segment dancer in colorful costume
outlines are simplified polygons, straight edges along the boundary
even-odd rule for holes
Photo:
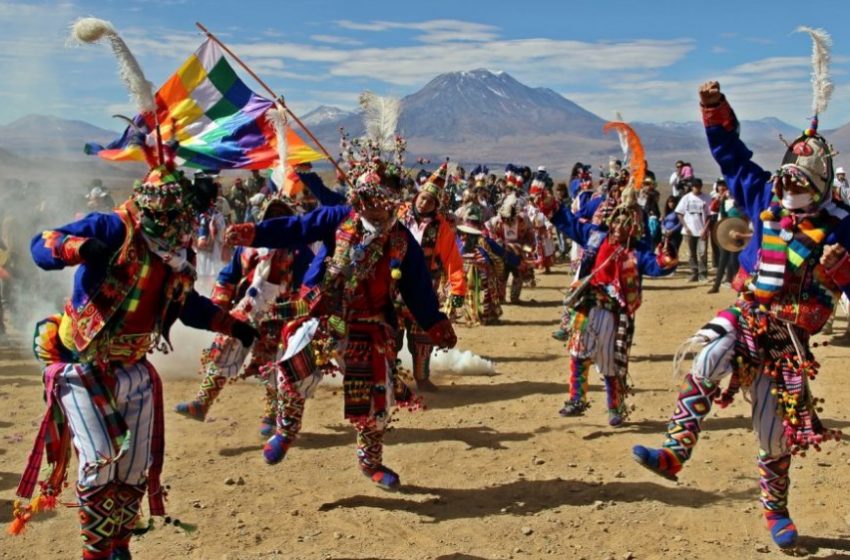
[[[501,290],[500,301],[505,301],[508,274],[512,277],[510,289],[510,303],[519,303],[524,280],[534,272],[524,256],[527,248],[531,248],[535,244],[533,229],[524,211],[522,210],[520,200],[514,192],[506,196],[501,205],[498,215],[487,221],[485,227],[486,235],[505,248],[504,260],[505,264],[505,271],[501,283]],[[517,176],[511,176],[515,182]]]
[[[765,520],[775,543],[782,548],[794,547],[799,534],[788,512],[789,471],[792,455],[812,447],[818,450],[822,442],[838,435],[825,429],[816,414],[817,401],[808,385],[817,373],[818,365],[809,349],[810,337],[820,331],[832,312],[841,292],[850,291],[850,259],[845,251],[850,245],[850,218],[846,207],[829,199],[833,176],[832,149],[817,131],[817,115],[825,109],[832,88],[827,73],[829,36],[823,31],[801,28],[811,34],[815,43],[815,116],[810,128],[790,144],[775,179],[752,161],[752,154],[739,138],[739,122],[716,82],[708,82],[700,88],[701,107],[709,144],[737,203],[753,220],[753,239],[740,256],[741,269],[735,285],[741,290],[735,304],[721,312],[693,336],[687,343],[703,345],[685,379],[662,448],[633,447],[633,456],[638,462],[659,475],[675,480],[684,463],[690,458],[713,402],[725,407],[740,389],[748,390],[753,412],[753,428],[760,442],[757,458]],[[720,380],[732,373],[729,388],[721,394]]]
[[[554,261],[555,247],[555,237],[554,228],[550,222],[551,218],[558,206],[552,191],[552,180],[541,166],[532,182],[529,193],[532,204],[527,207],[527,213],[532,226],[535,240],[535,266],[548,274]]]
[[[502,314],[502,310],[499,297],[501,280],[504,274],[504,258],[505,250],[493,240],[487,237],[482,230],[481,206],[470,206],[459,217],[463,222],[457,226],[467,279],[467,293],[465,311],[470,324],[492,324],[497,323]]]
[[[304,274],[314,256],[307,246],[301,245],[290,250],[280,249],[258,249],[238,247],[230,261],[219,273],[211,299],[223,309],[228,310],[236,318],[250,322],[260,330],[260,337],[251,348],[246,348],[233,338],[223,334],[216,337],[211,346],[202,353],[201,370],[204,376],[195,400],[176,405],[177,413],[202,422],[226,383],[240,377],[260,377],[262,367],[276,359],[283,323],[270,315],[275,304],[297,296]],[[261,424],[261,435],[268,438],[275,429],[278,406],[276,385],[266,384],[265,409]],[[261,222],[279,217],[294,215],[292,205],[278,197],[267,200],[260,216]]]
[[[357,429],[357,453],[360,470],[382,489],[395,490],[400,486],[400,477],[382,462],[383,437],[394,406],[416,407],[418,401],[397,374],[395,337],[398,324],[394,303],[399,295],[422,330],[428,333],[435,347],[452,348],[457,340],[448,318],[440,311],[423,252],[413,236],[396,218],[401,199],[400,170],[404,143],[391,132],[378,131],[344,146],[355,185],[348,193],[349,205],[324,206],[301,217],[278,218],[258,225],[246,224],[230,227],[228,237],[234,244],[282,248],[305,242],[322,241],[329,257],[314,262],[303,283],[310,289],[302,300],[282,311],[289,320],[284,332],[285,355],[276,368],[282,403],[286,394],[300,399],[301,410],[284,411],[277,433],[265,444],[264,459],[271,465],[282,460],[298,432],[304,400],[333,356],[343,373],[344,415]],[[386,164],[377,157],[395,144],[399,155],[394,163]],[[313,174],[299,174],[305,184],[322,180]]]
[[[188,326],[232,335],[247,347],[258,334],[249,324],[235,319],[195,291],[195,255],[191,249],[197,213],[209,207],[216,193],[195,188],[173,168],[173,146],[164,146],[157,133],[155,149],[147,144],[140,130],[137,140],[152,171],[134,186],[132,197],[113,212],[90,214],[75,222],[33,237],[31,249],[34,262],[47,271],[78,265],[73,291],[63,313],[46,318],[36,326],[35,354],[43,364],[47,410],[16,494],[29,499],[38,485],[41,493],[26,506],[16,502],[10,532],[17,535],[36,512],[55,508],[66,481],[72,442],[80,464],[76,484],[84,559],[130,559],[129,543],[136,527],[142,497],[147,491],[151,515],[163,516],[165,492],[160,482],[164,458],[162,383],[146,356],[149,351],[170,348],[169,329],[178,318]],[[74,23],[73,35],[83,43],[108,38],[121,64],[123,76],[143,112],[155,111],[152,89],[131,53],[109,22],[87,17]],[[42,456],[46,452],[50,469],[45,480],[38,482]]]
[[[439,293],[442,279],[445,275],[448,286],[451,308],[457,309],[463,306],[467,290],[466,277],[461,256],[457,245],[455,228],[442,213],[441,203],[448,165],[444,163],[423,184],[411,204],[403,204],[398,211],[399,220],[413,235],[421,247],[429,270],[434,292]],[[400,327],[398,334],[399,350],[403,343],[403,329],[407,334],[408,347],[413,359],[413,375],[419,390],[432,392],[437,388],[430,379],[430,361],[434,346],[428,333],[421,329],[412,315],[404,306],[399,306]]]
[[[656,253],[644,238],[643,217],[631,183],[623,193],[618,204],[611,212],[603,226],[581,222],[565,204],[553,216],[552,221],[563,233],[582,246],[583,254],[579,276],[564,304],[569,310],[570,389],[569,398],[559,413],[563,416],[581,416],[589,406],[587,395],[588,377],[592,362],[604,379],[609,425],[619,427],[627,417],[626,397],[627,393],[628,358],[634,330],[635,313],[641,304],[642,275],[663,276],[671,274],[677,266],[675,256],[665,252]],[[624,123],[614,122],[606,125],[606,129],[613,128],[626,131],[633,146],[633,181],[641,186],[644,168],[643,151],[635,132]]]

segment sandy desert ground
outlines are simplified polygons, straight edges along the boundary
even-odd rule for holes
[[[658,444],[675,397],[670,358],[681,341],[735,296],[727,289],[709,296],[705,284],[687,284],[685,274],[647,282],[630,366],[636,387],[630,423],[618,430],[607,427],[602,390],[597,380],[590,390],[595,405],[584,418],[563,419],[556,414],[564,398],[567,361],[564,345],[548,336],[556,324],[567,273],[562,266],[548,276],[539,276],[539,288],[524,291],[525,304],[507,307],[502,325],[459,329],[460,345],[496,362],[496,373],[483,375],[434,374],[441,392],[428,396],[427,412],[400,413],[388,438],[385,461],[402,475],[403,490],[391,495],[374,487],[356,470],[353,429],[341,418],[341,397],[335,387],[323,387],[308,405],[303,436],[283,463],[271,468],[262,461],[257,431],[261,388],[249,382],[229,386],[203,425],[167,412],[167,453],[164,480],[170,487],[170,514],[200,526],[191,536],[171,528],[159,529],[134,541],[134,557],[143,560],[170,558],[215,559],[451,559],[482,560],[540,558],[588,559],[713,558],[736,559],[783,557],[771,544],[759,510],[754,444],[747,403],[740,399],[732,407],[712,413],[702,442],[677,483],[667,482],[638,467],[629,456],[634,443]],[[794,462],[791,508],[803,536],[800,556],[816,558],[850,558],[850,449],[843,441]],[[25,349],[6,348],[0,360],[0,522],[8,522],[15,487],[42,412],[40,372],[28,354]],[[0,536],[0,559],[75,558],[79,552],[74,510],[63,510],[40,519],[21,537]],[[833,345],[816,350],[823,367],[814,391],[827,399],[823,416],[832,427],[850,428],[850,391],[845,378],[850,348]],[[166,361],[154,358],[165,378],[167,407],[193,394],[199,380],[192,347]]]

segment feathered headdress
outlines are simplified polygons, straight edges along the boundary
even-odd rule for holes
[[[645,153],[639,137],[632,127],[621,121],[609,121],[603,127],[603,132],[606,133],[612,129],[616,130],[620,139],[621,147],[623,147],[624,155],[628,155],[628,165],[632,186],[637,189],[641,187],[646,170]]]
[[[809,34],[812,40],[812,80],[813,91],[812,110],[815,118],[826,110],[834,89],[829,72],[829,66],[831,62],[831,54],[832,40],[829,34],[823,29],[816,29],[805,26],[799,26],[795,32],[804,32]]]
[[[641,238],[643,231],[643,222],[641,210],[637,202],[636,191],[642,187],[646,169],[645,152],[639,137],[632,127],[621,121],[609,121],[603,127],[603,132],[607,133],[613,129],[617,132],[625,154],[628,154],[628,167],[630,175],[629,182],[621,193],[616,205],[606,220],[610,223],[620,215],[624,215],[628,218],[625,225],[629,230],[632,237]]]
[[[140,146],[151,169],[143,180],[134,182],[133,199],[142,212],[140,225],[145,233],[162,241],[171,248],[188,246],[191,241],[194,217],[191,205],[191,184],[175,168],[173,159],[177,145],[164,146],[159,130],[153,84],[147,80],[141,67],[132,52],[111,23],[105,20],[90,17],[77,20],[72,24],[70,42],[92,44],[104,39],[108,40],[118,62],[119,74],[139,112],[143,115],[151,114],[156,125],[156,152],[146,142],[145,131],[140,130],[132,120],[124,118],[136,129]]]
[[[99,18],[89,17],[77,19],[72,25],[69,42],[73,44],[92,44],[100,42],[104,39],[108,41],[117,60],[120,78],[127,88],[131,99],[142,115],[152,114],[156,122],[157,111],[153,84],[147,80],[139,63],[128,46],[110,22]],[[170,165],[165,156],[173,157],[173,147],[167,154],[159,132],[158,123],[156,129],[156,153],[144,142],[146,131],[140,130],[136,123],[124,117],[137,132],[140,137],[138,141],[143,150],[146,160],[152,169],[160,165]]]
[[[355,187],[349,191],[349,199],[353,206],[361,206],[365,200],[390,207],[399,203],[401,198],[401,177],[403,173],[404,154],[406,150],[406,140],[396,133],[400,111],[400,102],[396,99],[378,96],[370,92],[364,92],[360,97],[360,103],[363,111],[366,136],[352,140],[341,127],[341,158]]]
[[[829,67],[831,60],[832,39],[825,30],[801,26],[795,31],[808,33],[812,41],[812,86],[813,90],[812,107],[813,114],[810,125],[802,134],[790,144],[786,144],[788,148],[782,161],[781,174],[793,175],[797,183],[809,185],[814,191],[814,201],[818,204],[830,199],[829,194],[834,177],[833,164],[833,149],[818,132],[819,115],[826,110],[834,89],[830,76]],[[777,195],[781,197],[781,179],[778,175],[776,185]]]

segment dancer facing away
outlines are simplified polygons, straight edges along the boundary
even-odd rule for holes
[[[400,477],[382,461],[383,438],[394,405],[415,406],[415,397],[398,376],[395,365],[395,332],[398,326],[394,303],[399,294],[422,330],[428,333],[435,346],[450,349],[457,342],[449,319],[440,311],[422,250],[412,235],[396,218],[401,198],[399,166],[385,164],[365,152],[360,162],[350,164],[356,186],[347,193],[350,205],[324,206],[300,217],[277,218],[258,225],[248,224],[231,226],[227,234],[234,244],[282,248],[305,242],[323,241],[329,257],[321,263],[326,271],[309,271],[304,286],[311,288],[302,303],[321,324],[320,330],[331,333],[332,344],[322,346],[326,350],[336,348],[340,351],[336,356],[343,374],[344,415],[357,429],[357,456],[361,471],[382,489],[395,490],[400,486]],[[282,460],[297,433],[297,427],[287,423],[266,444],[263,454],[270,465]],[[278,367],[279,389],[284,394],[300,393],[299,382],[316,372],[315,364],[295,364],[293,369]],[[299,332],[291,322],[286,332],[295,332],[292,338],[285,337],[285,344],[292,344]],[[315,174],[301,174],[304,184],[321,180]],[[303,362],[314,360],[313,349],[308,345]],[[320,345],[314,340],[314,348],[318,351]]]
[[[809,348],[810,337],[820,331],[832,312],[841,291],[850,289],[850,261],[845,250],[850,244],[850,220],[847,207],[830,200],[833,167],[830,147],[817,131],[817,121],[790,145],[774,178],[752,161],[752,154],[739,138],[739,122],[716,82],[708,82],[700,88],[701,107],[709,145],[737,203],[753,220],[753,239],[740,256],[741,269],[736,280],[739,298],[696,333],[688,342],[705,345],[696,356],[682,386],[662,448],[633,447],[633,456],[639,463],[663,477],[675,480],[696,446],[703,421],[714,402],[726,407],[740,388],[748,391],[759,448],[757,456],[762,502],[767,525],[777,546],[793,547],[799,535],[787,509],[791,455],[837,435],[824,429],[815,410],[817,401],[807,385],[819,368]],[[718,383],[731,372],[730,387],[722,394]]]
[[[566,204],[553,215],[552,223],[567,236],[582,247],[583,251],[578,280],[568,310],[570,366],[569,397],[560,411],[561,416],[581,416],[589,406],[587,391],[590,366],[593,362],[604,381],[609,425],[620,426],[627,416],[626,396],[627,392],[628,357],[633,335],[635,314],[641,303],[642,275],[663,276],[671,274],[676,269],[677,259],[665,248],[657,255],[644,239],[643,218],[632,187],[628,186],[622,194],[619,202],[603,225],[581,222]]]
[[[76,483],[84,559],[130,559],[129,545],[138,517],[141,500],[147,490],[151,515],[163,516],[165,491],[159,483],[164,457],[162,384],[156,371],[146,357],[149,352],[167,347],[170,326],[179,318],[186,326],[210,330],[238,339],[243,346],[250,346],[258,334],[248,323],[235,319],[194,290],[195,272],[191,245],[196,222],[190,185],[168,164],[156,167],[136,186],[130,199],[111,213],[92,213],[78,221],[37,235],[32,242],[32,256],[38,266],[48,271],[78,265],[73,291],[63,314],[53,316],[38,324],[36,343],[37,356],[46,364],[44,375],[47,410],[17,494],[30,499],[37,483],[41,493],[26,508],[16,507],[12,531],[20,531],[34,512],[55,507],[64,485],[69,457],[69,442],[73,444],[80,464]],[[45,480],[37,482],[44,449],[52,469]]]
[[[244,347],[235,338],[222,334],[217,336],[210,347],[204,350],[201,360],[201,372],[205,375],[194,400],[176,405],[176,412],[190,418],[202,421],[228,381],[235,380],[241,371],[241,377],[261,376],[261,368],[276,359],[283,323],[270,317],[273,306],[280,301],[296,297],[305,272],[314,255],[306,245],[290,249],[268,249],[237,248],[230,261],[219,273],[212,296],[214,302],[237,318],[248,321],[259,329],[260,337],[251,348]],[[266,385],[265,408],[260,431],[262,437],[269,437],[275,429],[277,410],[277,387],[272,383]],[[294,214],[292,204],[279,198],[268,199],[260,216],[260,222]]]

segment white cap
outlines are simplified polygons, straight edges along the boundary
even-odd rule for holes
[[[542,165],[539,165],[537,169],[538,172],[544,172],[546,171],[546,167]]]
[[[92,189],[88,196],[89,199],[100,198],[104,198],[109,194],[102,188],[98,186],[93,188]]]
[[[843,167],[839,167],[835,169],[835,174],[846,174],[846,173]]]

